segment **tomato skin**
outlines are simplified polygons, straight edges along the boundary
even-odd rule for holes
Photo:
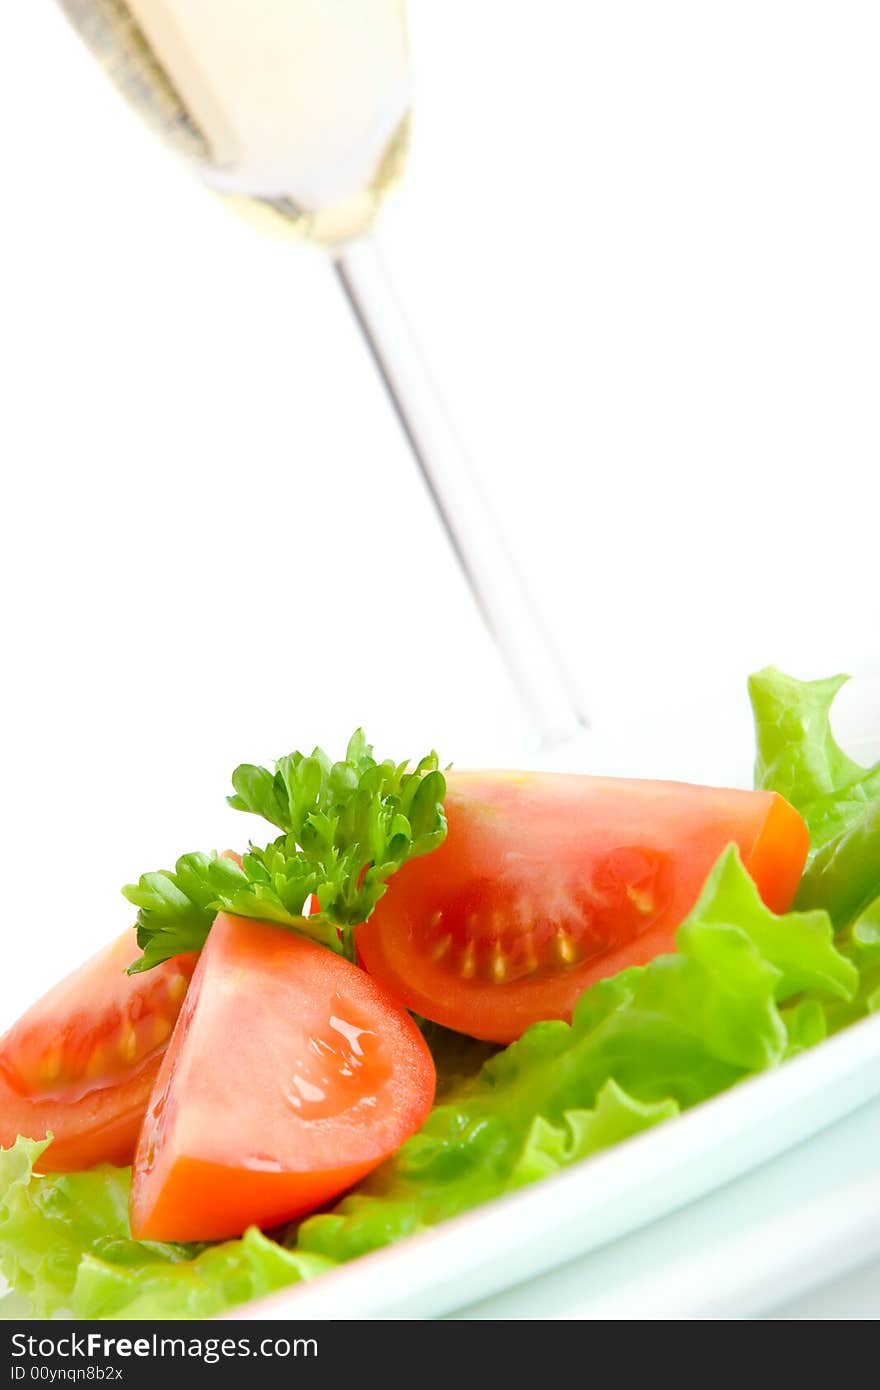
[[[239,1236],[250,1224],[270,1228],[312,1210],[341,1193],[388,1157],[424,1122],[432,1104],[436,1077],[431,1055],[417,1027],[373,978],[327,949],[274,925],[219,914],[213,925],[151,1097],[135,1159],[130,1210],[134,1237],[178,1242]]]
[[[40,1163],[45,1171],[74,1171],[105,1162],[121,1165],[131,1163],[146,1106],[196,961],[195,955],[181,956],[145,974],[130,977],[124,972],[139,953],[133,927],[41,997],[0,1040],[0,1146],[9,1147],[19,1135],[40,1140],[50,1132],[55,1136]]]
[[[735,841],[767,904],[777,913],[788,909],[801,876],[809,844],[807,827],[791,806],[776,794],[633,780],[515,772],[450,773],[446,803],[449,833],[441,848],[401,867],[369,920],[355,932],[359,959],[406,1007],[440,1024],[488,1041],[509,1043],[540,1019],[569,1019],[578,996],[593,981],[675,949],[675,930],[693,906],[711,868],[726,845]]]

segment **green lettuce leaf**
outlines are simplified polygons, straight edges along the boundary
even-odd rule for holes
[[[130,1240],[117,1247],[105,1248],[101,1256],[86,1252],[79,1267],[72,1307],[77,1317],[88,1319],[170,1319],[211,1317],[237,1305],[312,1278],[332,1267],[332,1261],[288,1249],[253,1227],[240,1239],[209,1246],[188,1258],[158,1257],[146,1247]]]
[[[129,1237],[127,1210],[128,1170],[102,1168],[79,1174],[38,1176],[33,1171],[49,1141],[21,1139],[11,1149],[0,1152],[0,1269],[12,1288],[27,1298],[37,1316],[48,1317],[71,1308],[77,1276],[84,1253],[101,1250],[105,1244]]]
[[[510,1176],[509,1187],[515,1188],[544,1177],[679,1114],[679,1105],[673,1100],[645,1104],[637,1101],[620,1088],[613,1080],[608,1080],[598,1093],[593,1110],[570,1110],[565,1112],[563,1125],[555,1126],[539,1115],[533,1122],[521,1154]]]
[[[880,768],[867,769],[850,759],[837,744],[831,728],[830,712],[834,698],[849,677],[842,675],[811,681],[800,681],[771,666],[749,677],[749,689],[755,722],[757,749],[755,768],[755,787],[774,790],[787,799],[807,820],[815,846],[833,837],[854,812],[880,790]]]
[[[837,937],[837,944],[842,955],[852,963],[859,976],[858,989],[850,1000],[837,1002],[826,1010],[826,1024],[829,1032],[835,1032],[866,1015],[880,1011],[880,895]]]
[[[811,861],[798,888],[797,905],[804,908],[818,908],[828,911],[839,931],[846,928],[858,918],[880,894],[880,797],[876,802],[865,807],[862,815],[852,821],[850,825],[818,849]]]
[[[289,1251],[254,1228],[241,1239],[203,1247],[133,1241],[128,1226],[129,1170],[105,1166],[86,1172],[43,1176],[33,1171],[48,1142],[19,1139],[14,1147],[0,1152],[0,1269],[17,1294],[25,1298],[33,1315],[47,1317],[70,1313],[80,1318],[203,1318],[323,1271],[329,1263],[319,1257]]]
[[[843,948],[851,957],[860,975],[860,986],[855,998],[858,1014],[880,1012],[880,896],[860,916],[852,926],[850,936]]]
[[[825,1039],[829,1033],[829,1014],[832,1008],[842,1007],[840,1004],[832,1005],[806,995],[780,1010],[785,1025],[788,1038],[786,1059],[795,1056]]]
[[[804,816],[810,830],[811,849],[807,867],[795,901],[798,908],[826,910],[839,931],[847,930],[880,894],[880,764],[865,768],[848,757],[837,744],[831,726],[830,714],[833,699],[847,678],[843,675],[805,683],[769,667],[749,679],[757,736],[756,786],[779,792]]]
[[[849,678],[844,675],[813,681],[800,681],[770,667],[750,677],[749,686],[755,722],[757,745],[755,786],[779,792],[802,814],[810,830],[813,854],[862,819],[868,810],[880,804],[880,764],[867,768],[850,759],[835,741],[829,716],[834,697]]]

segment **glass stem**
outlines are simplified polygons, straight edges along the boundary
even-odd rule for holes
[[[561,747],[589,725],[577,685],[548,626],[527,587],[471,463],[459,441],[398,298],[374,238],[370,236],[345,249],[333,262],[336,276],[352,310],[460,568],[545,750]]]

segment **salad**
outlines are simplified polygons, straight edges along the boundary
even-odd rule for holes
[[[273,771],[245,764],[234,772],[231,806],[270,823],[274,836],[237,853],[182,855],[173,870],[147,873],[123,892],[138,910],[137,925],[47,994],[0,1039],[0,1271],[34,1317],[201,1318],[321,1273],[584,1159],[774,1066],[880,1007],[880,765],[867,769],[845,756],[832,735],[829,709],[844,677],[803,683],[769,668],[749,681],[757,733],[755,791],[535,773],[442,771],[434,753],[417,764],[377,762],[360,732],[337,764],[320,751],[281,758]]]

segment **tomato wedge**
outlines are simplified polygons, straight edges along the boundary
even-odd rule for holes
[[[448,838],[438,850],[401,867],[368,922],[356,930],[361,963],[407,1007],[432,1020],[479,1038],[507,1044],[540,1019],[569,1019],[578,995],[595,980],[674,949],[674,931],[695,903],[707,875],[725,845],[735,842],[766,903],[779,913],[791,905],[808,849],[808,831],[798,813],[776,794],[657,782],[511,772],[450,773],[447,794]]]
[[[196,961],[195,955],[181,956],[147,973],[130,977],[124,971],[139,953],[134,929],[130,929],[49,991],[0,1040],[0,1146],[9,1147],[19,1135],[40,1140],[50,1132],[55,1136],[42,1161],[46,1170],[65,1171],[87,1168],[103,1161],[123,1165],[132,1160],[143,1116]]]
[[[393,1153],[423,1122],[433,1101],[435,1074],[430,1053],[415,1024],[368,974],[324,948],[277,926],[220,914],[213,924],[150,1101],[135,1160],[131,1200],[131,1227],[135,1238],[182,1241],[238,1236],[250,1225],[272,1227],[311,1210],[339,1194]]]

